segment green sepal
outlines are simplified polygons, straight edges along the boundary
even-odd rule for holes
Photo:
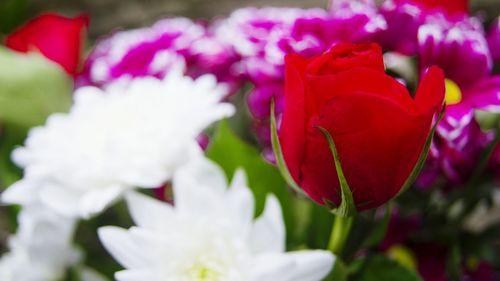
[[[343,172],[337,150],[334,142],[332,137],[328,131],[324,128],[319,126],[315,126],[326,138],[332,155],[334,159],[335,166],[339,181],[341,189],[341,202],[340,207],[330,210],[337,215],[345,217],[353,216],[357,213],[350,187],[349,186]]]
[[[287,183],[293,190],[299,194],[307,197],[307,195],[295,181],[293,178],[286,165],[280,144],[278,135],[277,128],[275,113],[275,103],[273,98],[271,104],[271,138],[273,151],[275,155],[278,168],[281,174]]]
[[[396,196],[393,198],[396,198],[407,190],[413,185],[423,168],[429,152],[432,141],[434,135],[438,125],[444,115],[446,106],[443,105],[438,117],[429,134],[422,152],[418,160],[411,173]]]

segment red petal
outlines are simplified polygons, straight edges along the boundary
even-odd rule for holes
[[[349,95],[337,95],[324,105],[319,115],[312,119],[308,127],[305,158],[301,170],[302,181],[299,183],[312,198],[321,203],[325,198],[339,205],[340,202],[340,188],[333,160],[325,137],[313,126],[320,126],[328,130],[335,141],[344,173],[353,193],[358,210],[377,207],[391,199],[399,190],[411,172],[419,157],[429,132],[433,114],[423,115],[412,114],[391,100],[371,93],[353,92]]]
[[[307,60],[297,55],[290,55],[285,57],[285,105],[279,133],[280,141],[285,161],[292,176],[297,182],[299,179],[299,166],[302,160],[305,140],[305,86],[303,78],[304,70],[307,64]]]
[[[415,97],[415,101],[417,105],[422,112],[430,112],[435,113],[440,111],[444,101],[445,93],[445,80],[443,71],[439,67],[433,66],[424,75],[418,87]]]
[[[82,31],[88,26],[89,18],[83,15],[75,18],[68,18],[60,16],[56,14],[45,14],[35,18],[11,34],[6,39],[6,46],[12,49],[20,52],[39,51],[46,57],[62,66],[68,74],[75,75],[78,69],[82,46]]]
[[[334,75],[329,75],[309,77],[308,99],[312,101],[310,113],[306,116],[311,116],[313,112],[317,112],[333,97],[341,95],[349,95],[354,92],[361,92],[379,96],[390,100],[404,108],[408,111],[416,111],[415,103],[412,99],[406,87],[393,78],[384,73],[365,68],[356,68]]]
[[[316,75],[329,75],[334,74],[354,68],[358,67],[369,68],[376,71],[384,72],[384,65],[382,51],[381,47],[376,44],[352,44],[344,43],[342,44],[338,44],[334,46],[327,52],[321,56],[315,58],[307,68],[307,74]]]

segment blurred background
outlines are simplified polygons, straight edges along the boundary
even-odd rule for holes
[[[56,11],[68,15],[73,15],[81,13],[87,13],[91,16],[90,39],[93,40],[118,28],[129,28],[149,25],[161,18],[172,16],[183,16],[192,18],[209,20],[215,17],[227,15],[236,8],[248,6],[285,6],[308,7],[326,7],[329,0],[219,0],[215,1],[203,0],[0,0],[0,35],[8,32],[26,20],[45,11]],[[470,0],[473,13],[480,12],[489,21],[500,14],[500,0]]]

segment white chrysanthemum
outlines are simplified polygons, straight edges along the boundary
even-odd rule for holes
[[[234,109],[232,105],[219,102],[226,95],[226,88],[217,85],[214,77],[210,75],[202,76],[195,81],[174,71],[163,80],[152,78],[143,78],[126,81],[119,81],[103,91],[93,87],[80,88],[75,95],[75,102],[69,114],[55,114],[50,117],[45,126],[31,130],[25,146],[14,151],[13,160],[26,171],[24,178],[9,188],[2,196],[3,201],[9,203],[28,204],[32,201],[38,200],[65,215],[86,217],[100,212],[121,195],[125,190],[137,187],[150,188],[158,187],[171,177],[176,168],[190,159],[191,155],[199,153],[195,138],[209,125],[215,121],[233,113]]]
[[[245,176],[241,171],[236,173],[229,189],[226,184],[223,172],[215,165],[203,158],[182,168],[174,177],[174,206],[156,200],[141,194],[130,192],[125,196],[133,219],[137,225],[128,230],[111,226],[99,228],[99,236],[104,246],[125,269],[115,274],[116,280],[181,281],[318,281],[325,277],[331,269],[334,259],[333,255],[326,251],[305,251],[285,253],[285,229],[279,203],[273,195],[268,197],[264,214],[254,221],[254,205],[253,196],[246,184]]]
[[[5,281],[37,281],[58,280],[63,277],[67,266],[75,264],[79,259],[79,253],[71,244],[71,240],[75,225],[75,221],[71,219],[64,217],[40,205],[34,205],[23,208],[18,217],[19,225],[17,233],[9,238],[9,252],[0,258],[0,280]]]

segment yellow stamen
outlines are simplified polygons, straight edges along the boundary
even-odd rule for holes
[[[396,261],[405,267],[409,269],[414,270],[417,268],[417,264],[416,259],[413,253],[409,249],[404,246],[400,245],[395,245],[391,247],[390,247],[387,252],[388,256]]]
[[[479,260],[477,258],[473,257],[470,257],[466,259],[466,263],[467,269],[469,269],[471,271],[476,271],[479,265]]]
[[[447,79],[445,79],[445,86],[446,90],[445,99],[447,105],[451,105],[456,104],[461,102],[462,98],[462,93],[460,88],[454,81]]]

